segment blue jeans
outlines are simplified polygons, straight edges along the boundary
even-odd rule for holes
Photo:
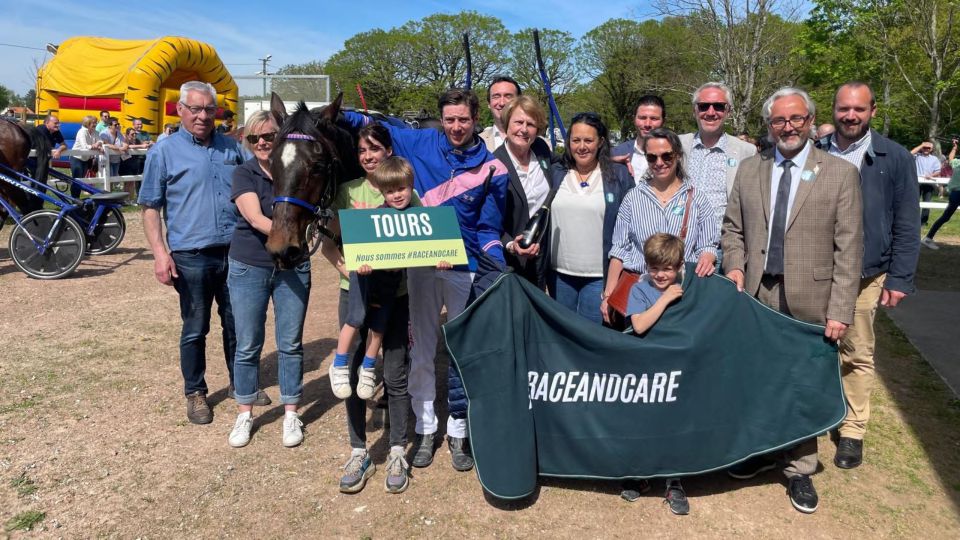
[[[960,189],[953,189],[949,194],[948,205],[944,212],[928,231],[926,236],[932,240],[940,228],[950,220],[958,207],[960,207]]]
[[[234,322],[227,285],[227,260],[228,246],[218,246],[202,249],[171,252],[179,276],[174,279],[174,286],[179,295],[181,318],[183,323],[180,341],[180,361],[185,394],[199,392],[206,394],[208,390],[204,377],[206,366],[206,336],[209,332],[212,304],[215,299],[223,330],[222,335],[225,360],[231,383],[233,382],[233,361],[236,345]]]
[[[311,285],[311,266],[309,260],[290,270],[279,271],[274,268],[252,266],[230,258],[229,267],[228,286],[231,294],[237,341],[234,365],[235,397],[238,404],[251,405],[256,399],[259,388],[259,366],[261,352],[264,344],[266,315],[269,301],[273,299],[275,315],[275,337],[278,354],[278,378],[282,404],[298,404],[302,394],[303,368],[303,329]]]
[[[599,277],[581,277],[569,275],[553,270],[548,274],[548,288],[552,297],[559,303],[586,318],[601,325],[603,322],[600,310],[601,298],[603,290],[603,279]]]
[[[71,175],[72,177],[81,181],[85,181],[86,174],[92,164],[92,160],[84,161],[72,156],[70,157]],[[82,191],[80,187],[75,183],[71,183],[70,190],[71,197],[80,198]]]

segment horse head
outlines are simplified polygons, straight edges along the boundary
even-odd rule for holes
[[[271,231],[266,246],[278,268],[289,269],[300,263],[308,254],[306,243],[306,229],[309,223],[317,218],[332,203],[338,184],[359,174],[359,168],[351,134],[336,125],[342,101],[342,92],[328,107],[312,113],[301,100],[293,114],[288,115],[280,97],[274,93],[271,99],[271,112],[279,128],[271,159],[271,172],[274,188],[274,206]]]

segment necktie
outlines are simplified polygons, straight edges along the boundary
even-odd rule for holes
[[[794,163],[790,160],[784,160],[781,165],[784,169],[780,179],[776,197],[774,213],[767,256],[766,273],[773,275],[782,275],[784,268],[784,240],[788,209],[789,196],[791,189],[791,168]]]

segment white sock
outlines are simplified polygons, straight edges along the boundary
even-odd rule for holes
[[[248,419],[252,416],[252,412],[250,411],[245,411],[247,412],[242,412],[238,414],[238,419],[244,419],[244,420]]]
[[[391,446],[390,451],[391,454],[396,453],[404,454],[404,447],[402,446],[396,445],[398,446]]]
[[[290,417],[290,416],[297,417],[299,416],[295,410],[293,411],[285,411],[285,416]]]
[[[353,448],[351,454],[353,456],[362,456],[366,454],[367,454],[367,452],[366,448]]]

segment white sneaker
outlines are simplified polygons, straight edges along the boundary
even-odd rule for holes
[[[349,367],[335,367],[332,363],[329,369],[329,377],[332,390],[335,396],[340,399],[345,399],[351,396],[352,390],[350,384],[350,380]]]
[[[365,368],[361,366],[358,370],[357,396],[360,398],[365,400],[370,399],[374,396],[377,389],[377,385],[376,368]]]
[[[282,442],[284,447],[294,447],[300,444],[303,440],[302,423],[297,413],[293,411],[285,412],[282,429]]]
[[[921,244],[926,247],[933,250],[938,250],[939,246],[934,242],[934,240],[926,236],[921,239]]]
[[[250,412],[239,413],[234,426],[228,438],[228,442],[231,447],[238,448],[246,446],[250,442],[253,420]]]

